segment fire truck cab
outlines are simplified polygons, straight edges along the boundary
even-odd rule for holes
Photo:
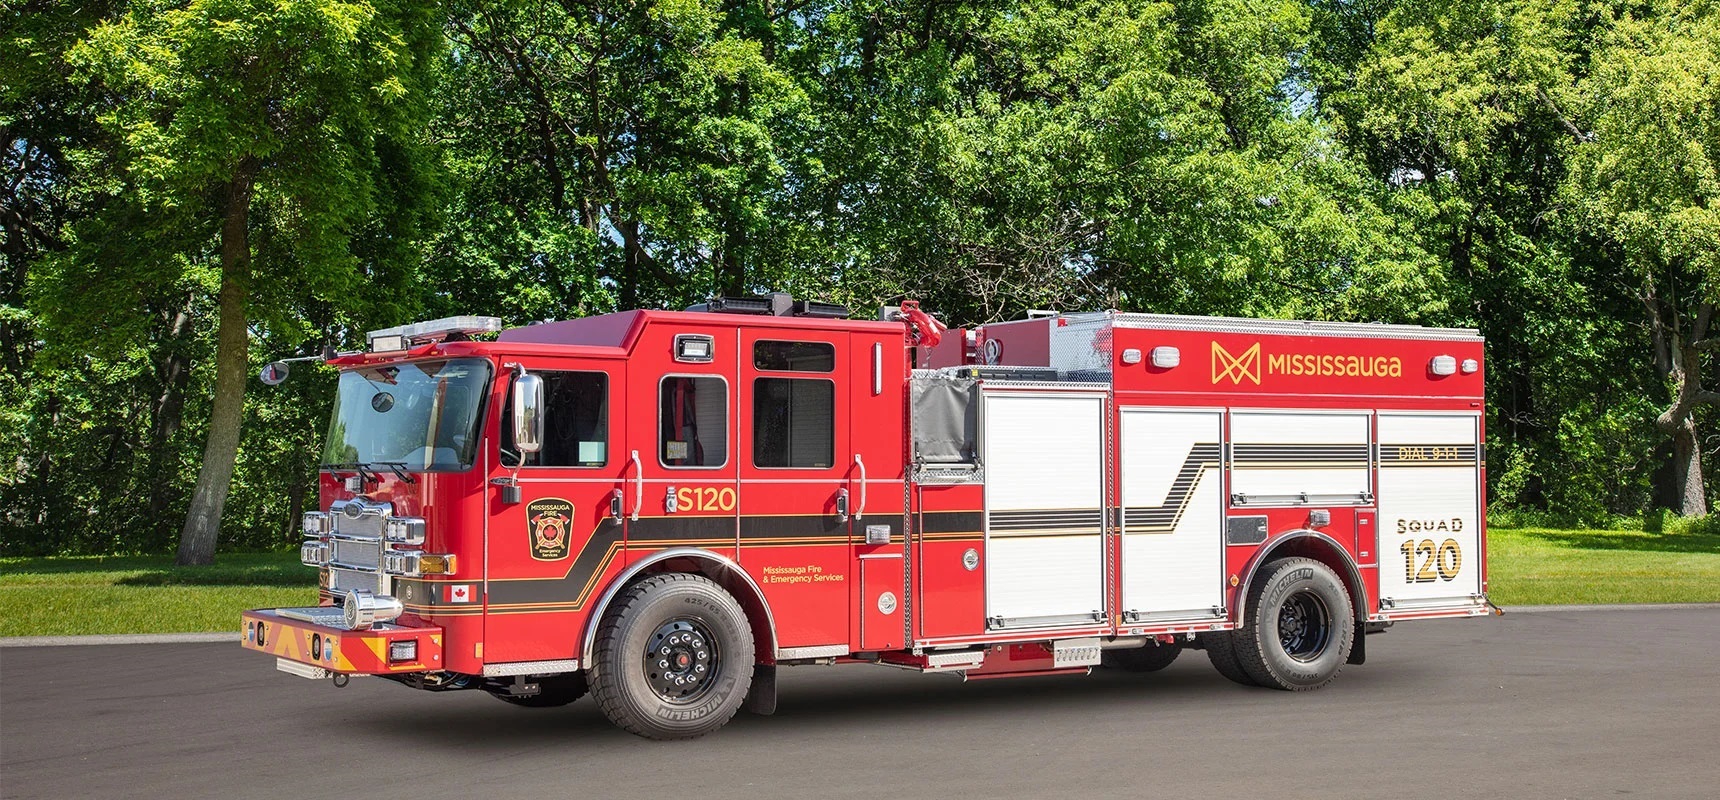
[[[276,656],[279,669],[313,679],[374,675],[426,690],[481,689],[517,706],[561,706],[589,693],[615,724],[647,738],[685,738],[716,730],[741,708],[770,713],[778,665],[869,663],[973,679],[1086,672],[1099,665],[1151,672],[1198,648],[1232,681],[1287,690],[1316,689],[1365,656],[1363,636],[1403,619],[1486,615],[1481,339],[1473,330],[1099,312],[1049,315],[949,332],[911,303],[856,321],[843,308],[775,295],[715,300],[682,312],[639,310],[502,330],[494,318],[462,317],[372,332],[367,350],[330,359],[342,374],[322,461],[320,510],[305,515],[302,561],[319,569],[319,606],[245,612],[244,646]]]

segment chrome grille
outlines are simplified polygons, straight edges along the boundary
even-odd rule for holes
[[[331,567],[329,571],[329,591],[338,597],[348,590],[353,589],[379,594],[386,594],[385,576],[381,573],[350,570]]]
[[[361,498],[333,503],[328,514],[333,528],[329,536],[330,549],[329,590],[337,596],[354,589],[385,596],[391,588],[391,580],[381,569],[385,546],[384,536],[386,521],[392,512],[391,504],[374,502]]]
[[[357,506],[364,509],[363,513],[358,517],[349,516],[343,511],[336,511],[331,513],[332,524],[335,535],[349,538],[382,540],[384,532],[385,520],[393,510],[389,504],[378,504],[360,505],[360,501],[350,501],[342,506]]]
[[[331,562],[345,566],[373,570],[380,568],[383,543],[379,540],[357,541],[337,538],[332,540]]]

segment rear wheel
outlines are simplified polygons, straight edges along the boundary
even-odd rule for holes
[[[1236,654],[1233,633],[1228,631],[1200,634],[1201,643],[1206,651],[1210,662],[1221,675],[1234,682],[1246,686],[1256,686],[1260,685],[1244,670]]]
[[[1352,647],[1355,627],[1351,600],[1341,579],[1327,565],[1309,558],[1285,558],[1263,565],[1261,574],[1251,588],[1245,621],[1233,635],[1234,651],[1243,670],[1259,685],[1291,691],[1304,691],[1320,688],[1331,682],[1345,664]]]
[[[746,697],[751,682],[755,640],[740,604],[717,584],[701,576],[675,573],[647,577],[618,596],[601,624],[590,670],[591,690],[602,712],[616,725],[635,734],[651,739],[680,739],[700,736],[720,728],[734,715]]]
[[[511,705],[530,708],[545,708],[565,706],[576,701],[585,695],[588,690],[587,681],[583,673],[546,676],[537,679],[540,689],[538,694],[530,696],[517,696],[508,694],[505,690],[493,691],[492,695]]]
[[[1174,644],[1151,643],[1143,647],[1102,651],[1101,666],[1132,672],[1152,672],[1162,670],[1176,660],[1182,649],[1180,645]]]

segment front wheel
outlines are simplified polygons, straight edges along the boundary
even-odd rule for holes
[[[592,694],[603,713],[618,726],[637,735],[659,740],[692,738],[712,732],[729,721],[745,700],[752,678],[755,640],[740,604],[716,583],[697,575],[670,573],[647,577],[618,596],[601,624],[589,676]]]
[[[1250,678],[1259,685],[1290,691],[1308,691],[1331,683],[1348,659],[1354,637],[1353,606],[1342,580],[1327,565],[1309,558],[1285,558],[1265,564],[1250,591],[1246,619],[1232,637],[1238,663]]]

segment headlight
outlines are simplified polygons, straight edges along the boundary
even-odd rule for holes
[[[343,625],[350,630],[363,630],[372,627],[375,623],[391,621],[399,616],[403,611],[401,603],[393,597],[355,590],[348,590],[344,597],[343,608]]]
[[[320,512],[308,512],[302,515],[302,531],[307,536],[316,537],[325,535],[332,531],[332,522],[328,513]]]
[[[392,517],[387,520],[385,532],[386,537],[389,541],[410,546],[419,546],[424,543],[426,536],[426,525],[424,519],[405,517]]]
[[[307,541],[301,544],[301,562],[308,566],[322,567],[328,565],[328,545],[321,541]]]

